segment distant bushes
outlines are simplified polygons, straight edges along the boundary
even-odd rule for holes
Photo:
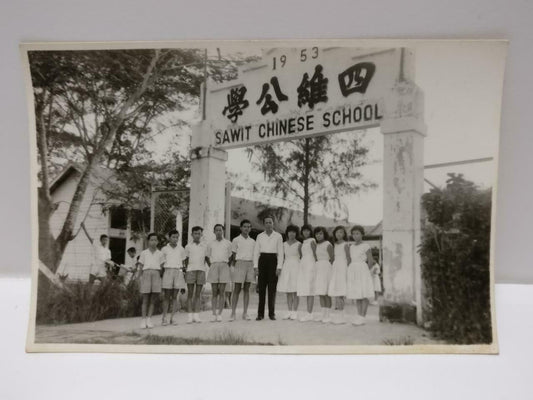
[[[490,295],[490,276],[489,261],[490,253],[491,191],[478,189],[474,184],[463,179],[462,175],[449,174],[446,189],[433,189],[422,197],[423,206],[427,214],[428,223],[425,227],[421,246],[422,268],[426,302],[424,313],[430,329],[436,336],[451,342],[461,344],[492,343]]]
[[[142,298],[139,292],[137,281],[131,281],[127,287],[117,280],[106,279],[99,285],[93,285],[83,282],[67,283],[63,289],[44,282],[46,278],[39,276],[38,303],[36,319],[37,324],[56,324],[65,323],[88,322],[103,319],[123,317],[131,317],[140,315]]]
[[[138,280],[131,280],[127,286],[118,280],[106,279],[100,284],[90,284],[85,282],[65,283],[63,288],[51,285],[45,276],[39,275],[36,324],[57,324],[87,322],[105,319],[117,318],[136,317],[141,315],[142,297],[139,290]],[[210,310],[210,294],[202,292],[200,310]],[[186,296],[179,296],[179,310],[186,310]],[[161,300],[155,304],[154,314],[161,314]]]

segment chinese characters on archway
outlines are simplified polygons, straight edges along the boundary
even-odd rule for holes
[[[303,74],[296,93],[285,93],[276,76],[271,77],[270,81],[263,83],[260,95],[254,102],[259,107],[262,115],[270,113],[275,114],[279,111],[279,102],[289,101],[289,96],[295,95],[297,99],[297,105],[301,108],[305,106],[312,110],[317,103],[328,103],[328,86],[329,80],[324,75],[325,71],[322,65],[317,64],[311,77],[307,72]],[[375,64],[368,62],[363,62],[351,66],[338,74],[338,82],[341,93],[345,98],[354,93],[365,93],[376,69]],[[242,85],[231,89],[227,97],[227,103],[222,112],[232,123],[236,123],[250,105],[249,100],[245,98],[247,94],[247,88]]]

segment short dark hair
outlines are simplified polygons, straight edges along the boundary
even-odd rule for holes
[[[148,242],[151,238],[151,237],[155,237],[158,238],[158,234],[153,232],[151,233],[149,233],[147,237]]]
[[[127,250],[127,252],[130,252],[135,251],[136,253],[136,248],[132,246],[131,248],[130,246]]]
[[[218,223],[214,225],[213,231],[218,227],[220,226],[222,229],[223,230],[224,230],[224,226],[222,224]]]
[[[312,225],[308,224],[304,224],[301,228],[300,231],[302,234],[303,236],[303,231],[305,230],[309,230],[309,231],[312,236],[313,232],[313,228]]]
[[[288,238],[288,233],[291,232],[295,232],[295,233],[298,237],[299,232],[299,228],[295,225],[288,225],[286,228],[285,234]]]
[[[100,241],[105,238],[108,238],[108,235],[104,234],[103,234],[101,235],[100,236]]]
[[[178,234],[179,236],[179,231],[175,229],[171,230],[168,233],[168,237],[170,237],[175,234]]]
[[[243,219],[240,223],[240,227],[241,227],[245,224],[247,223],[251,225],[251,224],[250,220],[246,219]]]
[[[313,232],[313,237],[314,235],[316,239],[316,235],[318,232],[322,232],[324,237],[324,239],[326,242],[329,238],[328,233],[325,227],[321,226],[319,226],[315,228]]]
[[[274,221],[274,217],[270,214],[268,214],[264,216],[262,220],[263,220],[263,224],[264,223],[266,219],[271,219],[273,223]]]
[[[197,231],[198,231],[202,232],[203,230],[203,228],[199,226],[194,226],[193,228],[192,226],[191,232],[193,233]]]
[[[333,241],[335,242],[337,241],[336,232],[340,230],[342,230],[344,233],[344,240],[348,239],[347,238],[347,234],[346,230],[344,226],[337,226],[333,231]]]
[[[354,231],[359,231],[363,237],[365,235],[365,231],[363,226],[357,225],[356,225],[351,228],[350,232],[352,235]]]

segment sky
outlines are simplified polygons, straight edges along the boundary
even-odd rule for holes
[[[449,172],[461,173],[468,179],[485,188],[495,185],[496,167],[499,137],[499,120],[504,56],[502,46],[496,48],[488,42],[441,42],[437,45],[419,43],[414,47],[415,55],[416,83],[425,94],[425,122],[427,126],[427,135],[424,141],[424,165],[492,157],[493,161],[450,167],[424,170],[425,179],[438,186],[444,186]],[[349,210],[348,221],[372,226],[382,220],[382,180],[383,138],[378,127],[353,133],[363,137],[363,143],[369,148],[368,159],[370,163],[361,170],[365,178],[377,184],[377,188],[343,198]],[[261,175],[251,167],[244,149],[228,150],[227,170],[234,173],[248,173],[251,180],[261,180]],[[158,138],[153,149],[168,149],[170,144],[172,148],[184,148],[187,139],[177,139],[175,132],[170,131]],[[193,122],[199,118],[196,110],[182,112],[179,116]],[[249,192],[240,192],[233,195],[255,199]],[[316,206],[310,211],[321,214],[321,208]],[[431,186],[425,182],[425,191],[429,190]]]

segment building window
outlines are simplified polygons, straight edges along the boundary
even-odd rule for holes
[[[123,230],[127,229],[127,211],[124,207],[120,206],[116,207],[112,207],[110,210],[110,228],[115,229],[123,229]]]

